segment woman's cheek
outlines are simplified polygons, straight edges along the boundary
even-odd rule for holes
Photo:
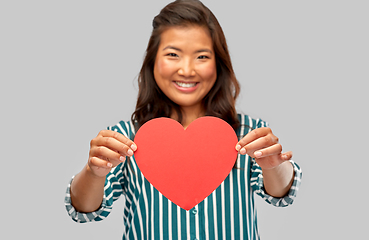
[[[163,77],[169,76],[173,67],[169,62],[162,59],[161,59],[157,61],[157,70],[158,74],[160,74],[162,78]]]
[[[217,77],[217,74],[216,67],[215,63],[211,63],[207,66],[203,66],[205,67],[201,69],[201,74],[203,79],[205,79],[209,81],[215,81]]]

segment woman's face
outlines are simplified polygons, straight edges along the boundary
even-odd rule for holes
[[[213,48],[212,40],[208,32],[205,28],[198,26],[190,26],[186,27],[172,27],[164,31],[161,35],[161,40],[156,57],[154,68],[154,75],[156,83],[166,96],[181,107],[184,110],[190,110],[199,113],[203,112],[202,105],[202,100],[213,86],[216,80],[217,76],[215,54]]]

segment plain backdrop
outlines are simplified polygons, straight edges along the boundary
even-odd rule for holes
[[[169,1],[110,1],[80,0],[48,1],[44,0],[24,1],[0,1],[0,33],[1,175],[1,239],[121,239],[122,233],[123,198],[116,202],[112,214],[100,223],[78,224],[69,219],[63,203],[66,187],[72,176],[80,171],[87,161],[90,140],[101,130],[122,120],[128,120],[134,108],[137,94],[137,79],[150,33],[152,19]],[[288,208],[275,208],[256,198],[261,239],[364,239],[368,235],[366,230],[368,210],[367,197],[368,138],[369,22],[369,4],[366,0],[254,1],[225,1],[203,0],[219,20],[226,36],[235,71],[242,88],[237,104],[238,111],[268,121],[285,149],[294,151],[294,159],[303,169],[303,181],[295,203]]]

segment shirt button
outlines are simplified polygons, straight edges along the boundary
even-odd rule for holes
[[[195,207],[192,211],[192,212],[194,215],[197,214],[197,209]]]

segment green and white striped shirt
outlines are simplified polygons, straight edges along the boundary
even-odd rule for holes
[[[117,166],[107,175],[105,185],[105,194],[100,208],[96,212],[86,213],[77,212],[71,204],[70,195],[70,183],[68,187],[65,200],[66,210],[75,222],[83,222],[99,221],[105,219],[112,210],[113,202],[122,195],[126,198],[123,219],[123,239],[200,239],[246,239],[259,239],[256,210],[254,204],[254,193],[260,196],[267,202],[278,207],[283,207],[292,204],[301,181],[302,173],[298,165],[291,161],[294,167],[295,175],[293,185],[287,195],[282,198],[275,198],[270,196],[264,191],[262,171],[254,159],[248,156],[239,154],[236,164],[222,184],[211,194],[191,210],[187,211],[174,204],[154,188],[144,177],[135,162],[134,155],[130,160],[132,168],[128,166],[127,161]],[[246,115],[238,115],[241,125],[236,134],[241,137],[253,129],[267,126],[267,123],[259,119],[255,120]],[[135,133],[132,122],[121,122],[107,129],[119,132],[133,140]]]

